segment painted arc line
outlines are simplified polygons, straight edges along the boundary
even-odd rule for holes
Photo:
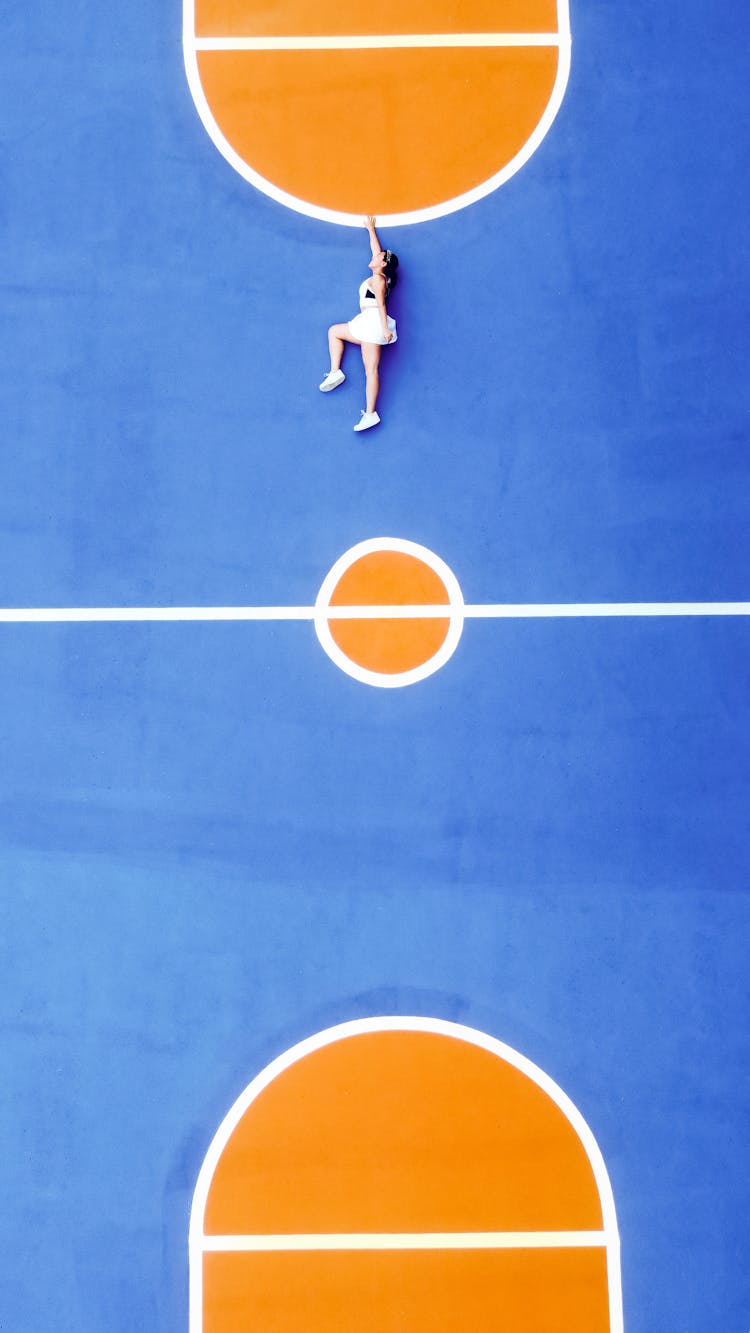
[[[577,1108],[554,1081],[527,1058],[487,1034],[444,1020],[410,1016],[379,1016],[342,1023],[303,1040],[271,1061],[242,1092],[225,1116],[214,1136],[200,1170],[191,1206],[189,1241],[190,1271],[189,1275],[190,1333],[205,1333],[208,1326],[204,1319],[204,1278],[212,1263],[201,1247],[210,1238],[204,1235],[207,1199],[220,1160],[244,1116],[275,1079],[306,1056],[343,1039],[363,1033],[382,1032],[429,1032],[463,1040],[501,1058],[530,1079],[549,1097],[569,1123],[580,1141],[593,1173],[601,1206],[605,1244],[588,1254],[605,1256],[609,1319],[601,1324],[613,1333],[623,1333],[622,1298],[617,1222],[612,1189],[601,1152],[590,1128]],[[559,1262],[574,1258],[576,1250],[546,1251]]]
[[[584,1248],[606,1247],[609,1239],[604,1231],[534,1232],[390,1233],[291,1234],[275,1235],[213,1235],[200,1237],[194,1244],[205,1252],[231,1252],[417,1250]]]
[[[459,617],[485,619],[632,617],[750,616],[750,601],[737,602],[658,602],[526,604],[402,605],[325,606],[325,619],[447,619]],[[215,622],[224,621],[312,621],[315,617],[317,608],[308,606],[269,606],[191,607],[172,607],[8,608],[0,608],[0,624],[43,623]]]
[[[265,37],[209,37],[193,38],[188,34],[187,39],[196,51],[272,51],[295,50],[339,50],[417,48],[556,47],[571,40],[569,36],[555,33],[464,33],[432,34],[420,34],[311,36]]]
[[[362,213],[344,211],[289,192],[254,168],[233,146],[219,127],[203,87],[200,67],[207,54],[207,48],[200,49],[197,44],[222,38],[229,40],[228,31],[213,34],[195,33],[197,0],[183,0],[183,51],[187,80],[198,115],[215,148],[242,178],[280,204],[306,216],[337,225],[360,228]],[[549,100],[534,130],[511,159],[475,186],[435,204],[410,207],[398,207],[398,200],[392,201],[396,211],[384,213],[379,219],[384,226],[406,226],[436,219],[477,202],[501,186],[523,167],[548,134],[561,106],[569,78],[572,45],[570,33],[569,0],[554,0],[557,46],[547,48],[547,54],[558,52],[557,71]],[[252,19],[248,19],[243,32],[233,35],[234,41],[255,40]],[[508,33],[513,38],[528,36],[535,40],[546,34]],[[385,34],[366,34],[367,38],[385,36]],[[278,32],[271,35],[271,41],[282,35]]]

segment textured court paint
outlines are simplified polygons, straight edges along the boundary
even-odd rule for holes
[[[242,1256],[216,1253],[206,1257],[207,1312],[202,1326],[204,1333],[224,1333],[237,1328],[237,1314],[276,1333],[294,1326],[302,1316],[315,1333],[334,1327],[356,1327],[366,1333],[395,1333],[428,1317],[434,1333],[460,1333],[469,1318],[477,1330],[496,1329],[499,1310],[506,1330],[522,1333],[532,1327],[536,1333],[557,1333],[562,1328],[582,1333],[609,1333],[606,1260],[601,1249],[573,1251],[451,1252],[323,1254]]]
[[[250,0],[195,0],[195,33],[203,38],[218,31],[239,37],[249,32],[269,36],[282,31],[311,35],[323,30],[329,34],[350,33],[370,34],[375,26],[386,32],[399,33],[442,31],[459,33],[468,27],[477,32],[505,30],[546,32],[555,28],[557,16],[556,0],[471,0],[471,4],[460,10],[452,0],[386,0],[377,7],[377,25],[373,24],[373,11],[365,5],[330,10],[324,14],[317,12],[304,0],[288,0],[270,5],[261,5]]]
[[[379,549],[353,560],[340,578],[330,598],[329,607],[368,605],[408,605],[449,603],[448,591],[436,571],[416,556],[393,549]]]
[[[54,624],[217,622],[313,621],[320,645],[338,667],[364,684],[383,687],[398,687],[424,681],[450,659],[461,637],[465,620],[632,618],[750,617],[750,603],[492,604],[465,604],[454,575],[441,559],[419,545],[402,539],[380,538],[361,543],[341,557],[325,579],[314,607],[28,608],[0,609],[0,624]]]
[[[301,1318],[313,1329],[358,1319],[366,1329],[402,1327],[405,1309],[447,1332],[464,1323],[491,1328],[498,1301],[509,1329],[526,1329],[531,1308],[541,1329],[559,1327],[561,1318],[587,1332],[622,1333],[618,1237],[611,1188],[598,1146],[580,1114],[552,1081],[510,1048],[464,1026],[427,1019],[389,1017],[342,1025],[312,1037],[276,1060],[251,1083],[221,1123],[199,1175],[191,1216],[191,1333],[229,1329],[241,1321],[283,1328]],[[252,1238],[307,1232],[291,1260],[288,1251],[252,1253]],[[433,1255],[387,1243],[387,1230],[422,1236],[432,1232]],[[346,1233],[366,1242],[367,1232],[381,1235],[377,1254],[351,1256]],[[505,1242],[490,1253],[473,1249],[471,1232],[505,1232]],[[221,1254],[204,1253],[204,1237],[221,1237]],[[544,1236],[530,1263],[525,1234]],[[317,1232],[326,1240],[326,1253],[311,1254]],[[450,1257],[466,1232],[469,1254]],[[450,1253],[443,1252],[441,1232],[453,1233]],[[555,1232],[561,1232],[560,1252],[554,1257]],[[240,1239],[232,1259],[232,1233]]]
[[[413,670],[433,658],[443,645],[450,628],[450,619],[361,621],[331,621],[329,613],[328,622],[331,636],[344,655],[365,669],[383,674],[395,674]],[[343,573],[331,595],[329,607],[366,605],[373,606],[395,604],[408,605],[449,603],[448,591],[436,571],[412,554],[391,550],[381,550],[359,557]]]
[[[0,1223],[2,1319],[14,1330],[184,1333],[188,1326],[186,1230],[193,1188],[214,1129],[253,1073],[314,1030],[375,1013],[434,1014],[492,1033],[545,1068],[594,1126],[613,1181],[622,1236],[626,1333],[748,1329],[746,1134],[750,1028],[747,1004],[749,716],[746,619],[717,617],[472,620],[451,663],[414,690],[367,690],[325,660],[311,622],[11,625],[0,635],[0,835],[3,1199]],[[337,556],[370,533],[404,533],[448,560],[472,606],[747,599],[747,246],[745,15],[735,5],[606,3],[574,10],[576,56],[563,110],[542,148],[508,186],[469,209],[398,234],[403,278],[392,298],[401,336],[382,378],[383,424],[362,443],[350,431],[362,404],[360,370],[327,401],[318,392],[329,324],[353,313],[369,250],[364,232],[327,226],[278,206],[226,167],[199,124],[180,63],[178,7],[82,5],[38,4],[7,6],[0,57],[4,95],[0,604],[15,607],[307,607]]]
[[[313,217],[358,226],[363,213],[377,213],[384,222],[413,222],[441,216],[485,196],[509,178],[527,161],[549,130],[565,93],[570,63],[568,0],[529,0],[492,6],[481,0],[462,7],[390,4],[375,14],[367,6],[330,16],[295,3],[259,13],[252,0],[225,6],[184,0],[184,46],[186,73],[197,111],[215,145],[240,174],[278,201]]]

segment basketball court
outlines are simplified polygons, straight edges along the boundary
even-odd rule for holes
[[[324,13],[299,4],[214,0],[60,12],[46,1],[8,17],[4,46],[2,450],[0,454],[1,846],[3,1073],[0,1102],[6,1170],[0,1301],[9,1329],[231,1333],[241,1328],[457,1333],[469,1323],[481,1333],[747,1333],[748,882],[750,582],[748,578],[746,148],[740,129],[746,75],[740,14],[683,3],[590,6],[564,0],[416,1]],[[346,347],[344,385],[322,397],[327,325],[352,317],[370,256],[363,216],[401,260],[390,309],[399,344],[382,350],[378,429],[352,433],[365,397],[360,350]]]

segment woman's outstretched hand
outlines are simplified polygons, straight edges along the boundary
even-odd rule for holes
[[[376,218],[372,215],[368,215],[364,220],[364,224],[369,232],[375,229],[376,222]]]

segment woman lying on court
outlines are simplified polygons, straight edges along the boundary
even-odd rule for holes
[[[366,407],[354,429],[358,432],[379,424],[380,418],[376,410],[376,404],[379,388],[379,365],[382,346],[397,341],[396,321],[386,314],[386,298],[397,282],[398,257],[390,251],[382,248],[375,230],[375,218],[371,216],[364,221],[369,234],[372,256],[369,266],[372,276],[361,283],[359,290],[360,313],[347,323],[332,325],[328,331],[328,338],[331,367],[319,387],[322,392],[332,391],[346,379],[341,367],[345,342],[360,345],[366,374]]]

